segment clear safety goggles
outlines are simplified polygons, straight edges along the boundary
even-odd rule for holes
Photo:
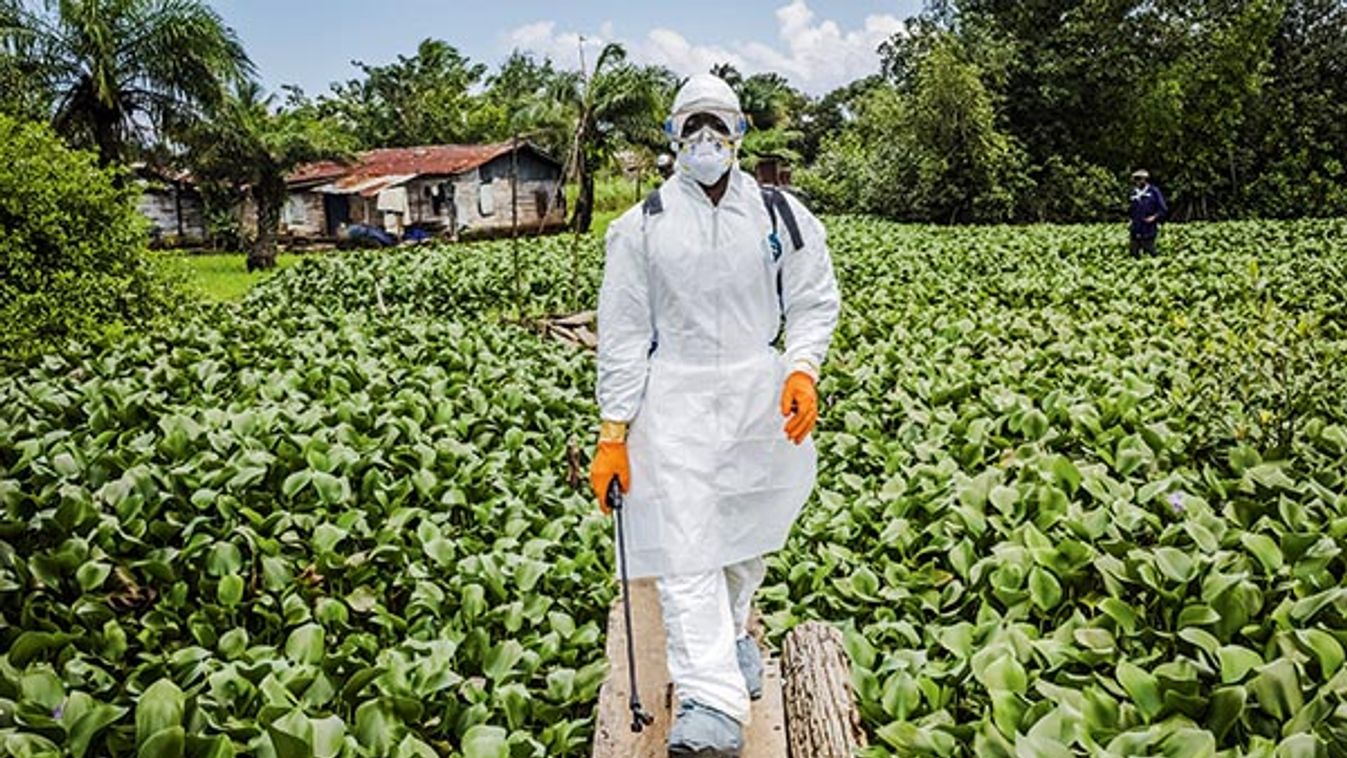
[[[711,126],[707,125],[686,136],[675,141],[679,147],[689,147],[705,143],[705,144],[718,145],[727,150],[733,150],[738,142],[721,131]]]
[[[709,131],[732,144],[738,142],[747,131],[747,120],[742,114],[726,110],[709,110],[703,109],[675,115],[665,121],[664,127],[665,135],[675,144],[689,143],[696,137]],[[688,134],[684,134],[689,120],[704,121],[704,125]]]

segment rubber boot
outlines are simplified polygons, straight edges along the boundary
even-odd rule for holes
[[[737,641],[737,648],[736,652],[739,667],[743,675],[749,695],[752,700],[761,699],[763,692],[764,665],[759,647],[754,639],[750,637],[743,637]]]
[[[742,726],[737,721],[716,709],[693,700],[681,703],[670,733],[668,755],[672,758],[740,758],[743,740]]]

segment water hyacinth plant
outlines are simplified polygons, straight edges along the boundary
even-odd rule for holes
[[[1347,225],[1339,221],[1174,226],[1161,257],[1133,260],[1112,226],[931,229],[836,217],[827,223],[846,306],[821,386],[820,485],[783,554],[775,556],[759,604],[773,639],[807,617],[843,626],[873,756],[1312,756],[1347,752],[1344,548],[1347,525]],[[610,526],[577,483],[595,419],[591,355],[541,338],[516,320],[508,242],[310,258],[270,279],[239,305],[221,305],[98,353],[75,348],[0,382],[0,756],[580,756],[588,753],[597,690],[606,674],[602,630],[613,594]],[[600,240],[586,240],[576,281],[566,239],[530,240],[521,282],[527,317],[593,304],[602,261]]]

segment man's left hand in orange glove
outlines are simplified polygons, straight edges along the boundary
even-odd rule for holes
[[[600,439],[591,467],[590,477],[593,490],[598,499],[600,510],[606,515],[611,514],[611,504],[607,502],[609,486],[613,478],[617,477],[622,492],[628,492],[630,485],[630,473],[626,442],[627,424],[606,421],[601,424]]]
[[[786,436],[799,446],[812,431],[818,418],[818,406],[815,380],[805,371],[794,371],[786,380],[780,403],[782,416],[787,418],[785,429]]]

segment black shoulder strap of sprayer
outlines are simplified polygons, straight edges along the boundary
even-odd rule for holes
[[[797,251],[805,245],[794,213],[784,193],[778,188],[765,186],[760,188],[764,205],[772,222],[773,232],[778,231],[778,222],[785,225],[791,244],[791,249]],[[647,194],[642,204],[643,214],[648,217],[658,215],[663,212],[663,203],[659,187]]]
[[[660,214],[663,210],[663,203],[660,193],[660,189],[657,187],[646,196],[642,205],[644,215],[648,217]]]
[[[797,220],[784,192],[775,187],[767,186],[762,186],[761,191],[764,204],[771,218],[774,232],[778,230],[778,220],[785,225],[791,244],[791,250],[797,251],[803,248],[804,244]]]

